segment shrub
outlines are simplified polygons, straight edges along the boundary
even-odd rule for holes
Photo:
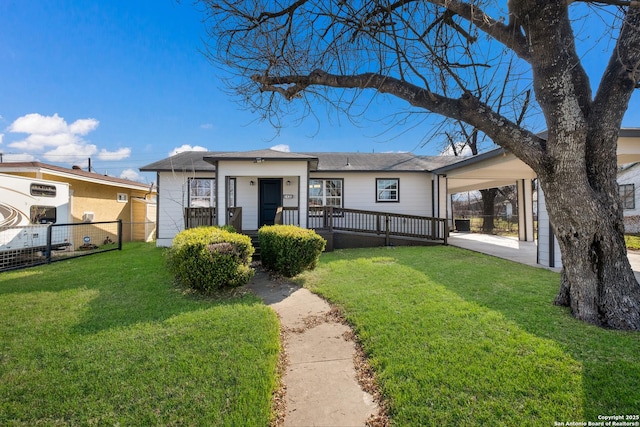
[[[294,226],[283,225],[261,226],[258,234],[262,264],[266,268],[277,272],[287,277],[292,277],[306,270],[310,270],[316,267],[319,257],[327,242],[314,231]]]
[[[177,234],[174,239],[172,247],[168,250],[168,266],[178,282],[183,286],[203,291],[209,291],[226,287],[232,287],[244,285],[250,280],[254,272],[250,267],[251,258],[254,250],[249,237],[218,227],[200,227],[185,230]]]

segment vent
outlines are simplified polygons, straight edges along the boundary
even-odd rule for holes
[[[94,213],[92,212],[85,212],[83,213],[82,222],[88,223],[93,221],[94,219]]]

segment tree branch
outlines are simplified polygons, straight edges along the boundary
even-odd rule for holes
[[[315,70],[308,75],[275,76],[261,75],[252,75],[252,80],[261,85],[260,91],[276,92],[288,99],[292,99],[301,91],[310,86],[318,86],[351,89],[373,89],[381,93],[388,93],[406,101],[412,105],[454,119],[463,121],[479,129],[490,137],[497,144],[512,151],[520,158],[535,169],[543,157],[545,141],[532,133],[523,129],[503,116],[497,113],[469,93],[466,93],[458,99],[450,98],[434,93],[402,80],[374,73],[367,73],[348,76],[331,74],[321,70]]]

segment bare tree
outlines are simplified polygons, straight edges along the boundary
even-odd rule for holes
[[[549,213],[562,253],[564,266],[557,304],[570,306],[575,317],[610,328],[640,330],[640,290],[627,259],[623,233],[622,210],[616,186],[616,152],[618,132],[632,93],[640,80],[640,2],[615,0],[595,2],[536,0],[511,0],[505,3],[488,0],[353,0],[200,0],[206,11],[211,60],[237,71],[236,88],[250,106],[275,122],[290,100],[309,107],[317,97],[348,113],[355,97],[369,91],[377,95],[396,97],[408,103],[410,112],[428,111],[466,123],[488,135],[495,143],[514,153],[537,173],[547,201]],[[512,59],[519,70],[506,81],[513,111],[519,111],[524,99],[524,85],[529,81],[547,129],[547,138],[540,137],[506,111],[479,97],[485,92],[473,77],[474,67],[503,69]],[[576,48],[575,16],[570,16],[586,4],[592,8],[579,19],[609,15],[612,25],[605,36],[612,38],[610,57],[595,94]]]

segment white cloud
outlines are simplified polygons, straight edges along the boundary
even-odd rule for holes
[[[83,161],[88,161],[86,160],[98,151],[96,146],[92,144],[79,144],[73,143],[71,144],[61,145],[54,149],[44,153],[43,157],[48,161],[53,162],[61,162],[76,164]]]
[[[10,147],[27,151],[34,151],[38,152],[42,151],[48,147],[58,147],[68,145],[78,144],[81,143],[81,139],[75,135],[68,133],[60,133],[58,134],[51,134],[47,135],[43,134],[32,134],[22,140],[13,142],[9,144]]]
[[[3,155],[3,161],[8,162],[28,162],[37,161],[36,157],[30,154],[25,153],[19,154],[12,154],[8,153]]]
[[[85,135],[94,130],[98,127],[99,121],[90,117],[89,119],[81,119],[77,120],[68,127],[69,132],[79,135]]]
[[[126,169],[120,174],[119,178],[140,182],[145,182],[145,177],[140,174],[136,171],[136,170],[128,168],[130,169]]]
[[[173,156],[182,152],[191,151],[208,151],[208,149],[204,147],[200,146],[192,146],[188,144],[187,144],[182,145],[182,146],[174,148],[173,150],[169,152],[168,156]]]
[[[213,128],[213,124],[209,123],[204,123],[206,124],[201,124],[200,127],[202,129],[211,129]]]
[[[4,134],[0,134],[0,144],[2,144],[3,140]],[[0,117],[1,119],[1,115]]]
[[[121,160],[127,158],[131,155],[131,148],[122,148],[115,151],[111,152],[105,149],[101,149],[97,157],[101,160],[108,161],[112,161]]]
[[[68,132],[68,127],[64,119],[60,117],[57,113],[52,116],[43,116],[37,113],[32,113],[18,118],[9,126],[8,131],[15,133],[24,133],[46,135],[51,135],[61,133]]]
[[[276,151],[285,152],[289,152],[291,151],[289,145],[283,144],[277,144],[279,145],[272,146],[271,149]]]
[[[14,149],[23,151],[25,156],[33,157],[33,153],[41,153],[47,161],[60,163],[75,164],[86,161],[90,156],[97,155],[100,160],[111,161],[121,160],[130,156],[131,148],[121,148],[111,152],[106,149],[98,150],[97,146],[83,139],[84,136],[97,129],[100,123],[97,119],[91,118],[79,119],[69,124],[61,117],[57,113],[52,116],[46,116],[36,113],[31,113],[18,118],[7,128],[7,132],[27,134],[23,139],[15,140],[6,145]]]
[[[463,157],[468,157],[473,155],[471,149],[468,145],[463,142],[455,143],[457,155]],[[441,156],[456,156],[451,145],[447,145],[439,154]]]

